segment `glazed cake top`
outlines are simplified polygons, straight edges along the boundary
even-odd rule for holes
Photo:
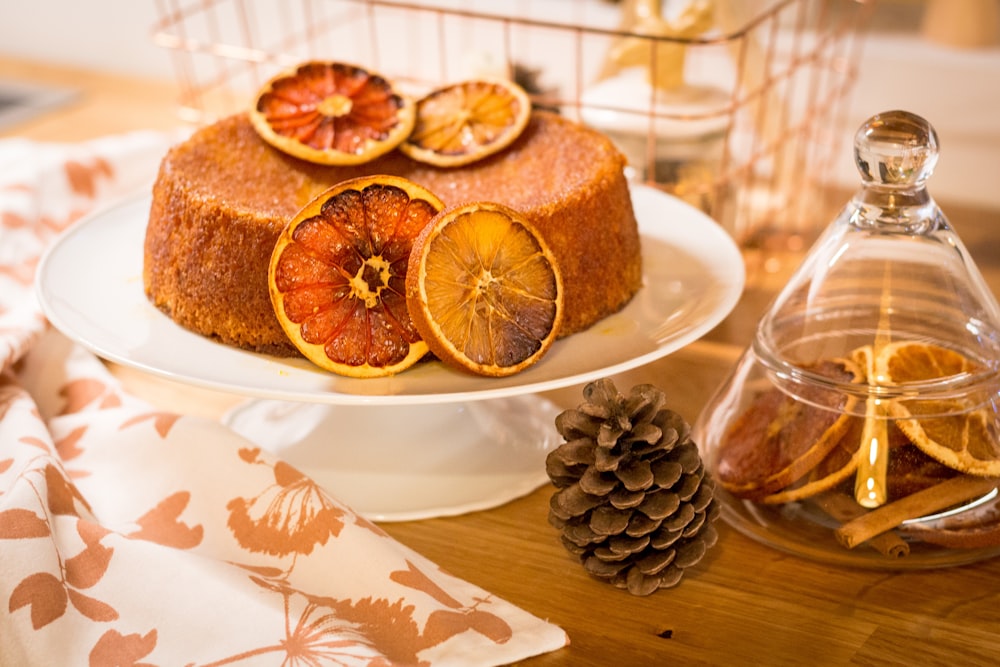
[[[162,167],[192,196],[265,217],[288,218],[326,188],[351,177],[383,173],[405,177],[431,190],[447,205],[476,201],[496,201],[524,211],[585,194],[581,189],[590,188],[624,168],[624,158],[604,135],[547,111],[534,111],[530,123],[516,142],[498,154],[459,168],[440,168],[418,163],[396,151],[361,165],[338,167],[315,165],[283,154],[260,139],[245,114],[234,115],[198,130],[191,139],[171,149]]]

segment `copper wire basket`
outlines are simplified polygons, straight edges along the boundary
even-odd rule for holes
[[[475,74],[504,72],[524,84],[535,104],[585,122],[590,112],[642,115],[632,132],[641,144],[630,160],[638,180],[667,191],[699,207],[723,225],[745,250],[760,249],[770,245],[806,247],[830,219],[823,198],[846,137],[845,118],[873,2],[861,0],[787,0],[730,2],[726,23],[695,37],[650,36],[621,23],[622,7],[639,0],[611,1],[520,0],[507,3],[435,0],[405,2],[392,0],[155,0],[159,18],[151,33],[154,43],[170,51],[179,87],[179,110],[183,119],[199,124],[248,107],[256,89],[275,73],[308,59],[342,60],[375,69],[414,94]],[[717,105],[695,109],[662,109],[653,98],[596,103],[588,100],[588,91],[607,77],[608,53],[627,40],[647,43],[650,63],[638,63],[652,73],[664,48],[684,50],[684,76],[695,81],[712,80]],[[662,170],[660,152],[671,147],[676,129],[697,138],[689,163]],[[698,134],[707,124],[713,128],[709,137]],[[666,137],[663,122],[675,129]]]

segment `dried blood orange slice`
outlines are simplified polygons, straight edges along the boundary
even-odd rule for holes
[[[345,165],[367,162],[397,147],[412,131],[415,119],[415,105],[410,98],[396,91],[384,77],[359,67],[339,62],[307,62],[290,71],[278,75],[266,83],[259,92],[249,117],[258,134],[274,147],[295,157],[320,164]]]
[[[724,488],[741,497],[756,499],[772,494],[798,481],[824,459],[838,444],[857,418],[849,415],[857,399],[842,392],[804,387],[801,396],[794,398],[774,386],[756,396],[726,432],[718,451],[716,478]],[[865,381],[864,371],[852,361],[845,359],[822,360],[810,368],[811,372],[839,383],[857,383]]]
[[[406,279],[407,302],[413,322],[431,350],[445,363],[476,374],[496,377],[512,375],[537,362],[557,337],[563,314],[563,293],[561,276],[554,256],[530,223],[510,208],[495,203],[473,203],[445,210],[421,232],[414,244]]]
[[[801,500],[834,488],[852,476],[858,465],[863,420],[859,418],[849,419],[848,426],[831,451],[811,470],[799,482],[759,499],[764,504],[781,504]]]
[[[428,352],[409,316],[405,301],[405,278],[413,240],[444,206],[433,193],[403,178],[379,175],[353,179],[337,184],[313,200],[294,216],[278,238],[270,261],[268,277],[271,298],[277,318],[291,341],[307,358],[326,370],[353,377],[373,377],[390,375],[410,367]]]
[[[495,153],[510,145],[524,130],[531,115],[531,104],[526,92],[515,82],[499,79],[478,79],[461,82],[437,89],[419,100],[416,105],[416,121],[412,132],[400,146],[400,150],[415,160],[443,167],[451,167],[467,164]]]
[[[980,405],[968,397],[956,395],[942,398],[917,397],[911,400],[897,400],[889,403],[888,411],[897,420],[897,424],[915,446],[929,456],[953,469],[973,475],[989,477],[1000,476],[1000,445],[996,412],[992,402]],[[900,341],[886,345],[875,358],[875,370],[878,381],[887,386],[952,378],[965,374],[982,373],[985,369],[957,351],[932,344],[915,341]]]

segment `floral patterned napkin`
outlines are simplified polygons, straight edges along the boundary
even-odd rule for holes
[[[496,665],[558,649],[568,643],[564,631],[454,576],[392,539],[292,467],[212,420],[164,412],[126,393],[97,358],[47,325],[34,294],[34,272],[44,248],[85,213],[150,184],[162,155],[175,137],[155,133],[135,133],[74,145],[44,144],[16,139],[0,140],[0,665],[34,665]]]

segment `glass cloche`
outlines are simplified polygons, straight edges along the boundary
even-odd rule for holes
[[[965,248],[924,185],[938,160],[938,136],[926,120],[907,111],[891,111],[869,118],[855,134],[854,150],[862,187],[818,241],[760,321],[752,343],[695,423],[695,437],[718,484],[726,520],[741,532],[778,549],[830,563],[892,569],[924,568],[967,563],[1000,554],[1000,307]]]

